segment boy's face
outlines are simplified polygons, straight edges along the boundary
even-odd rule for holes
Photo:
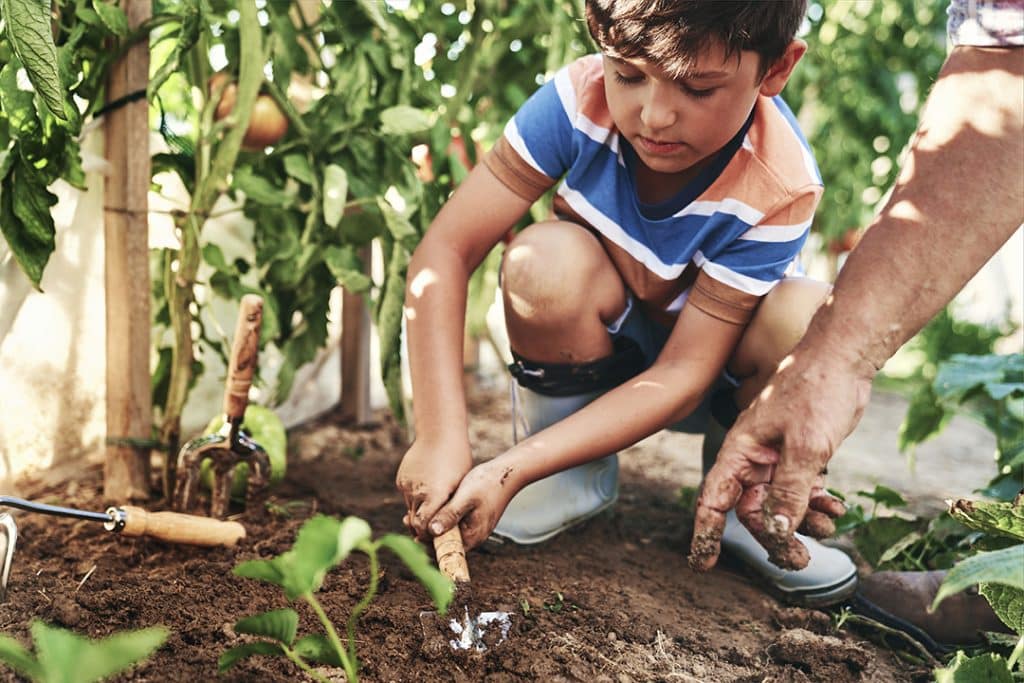
[[[643,163],[653,172],[675,174],[690,170],[713,155],[737,133],[747,118],[762,88],[757,52],[744,51],[726,59],[723,46],[713,44],[696,62],[690,76],[674,80],[657,66],[641,59],[621,60],[607,56],[603,56],[606,96],[611,115],[619,131],[630,143]]]

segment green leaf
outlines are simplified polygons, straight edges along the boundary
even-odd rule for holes
[[[406,105],[396,105],[380,112],[381,126],[381,133],[388,135],[406,135],[419,133],[429,130],[432,126],[429,115],[423,110]]]
[[[936,394],[946,404],[958,404],[968,397],[979,386],[994,400],[1000,400],[1011,395],[1024,395],[1024,354],[1000,354],[978,355],[955,354],[948,360],[940,364],[934,383]]]
[[[950,514],[963,524],[971,528],[986,532],[1010,537],[1024,541],[1024,505],[1007,502],[985,502],[965,500],[961,499],[950,504]]]
[[[331,273],[345,289],[352,293],[361,293],[369,290],[372,285],[372,279],[363,272],[363,265],[358,257],[356,249],[349,245],[341,247],[331,245],[323,253],[324,261]]]
[[[19,59],[13,59],[0,69],[0,107],[7,118],[13,137],[18,138],[22,128],[27,130],[36,127],[37,120],[33,103],[34,97],[32,92],[18,88],[17,72],[22,67]]]
[[[262,641],[248,643],[234,647],[224,652],[218,659],[218,671],[222,673],[226,671],[243,659],[256,655],[276,655],[283,654],[283,650],[281,644]]]
[[[301,638],[295,643],[294,650],[296,654],[305,659],[333,666],[340,667],[344,665],[336,650],[325,636],[318,634],[311,634]]]
[[[1024,635],[1024,590],[994,583],[982,582],[979,586],[979,591],[987,600],[1001,621],[1020,635]]]
[[[55,247],[55,230],[49,208],[57,199],[42,185],[37,184],[26,178],[29,172],[19,164],[0,181],[0,229],[19,265],[33,283],[38,288],[47,262]]]
[[[378,206],[385,219],[385,224],[389,232],[395,240],[403,245],[410,250],[415,247],[415,243],[418,238],[418,234],[415,228],[406,217],[394,209],[383,197],[378,198]]]
[[[900,425],[898,437],[898,447],[901,452],[905,452],[909,447],[923,442],[941,432],[952,416],[937,399],[931,386],[921,387],[911,398],[904,421]]]
[[[38,658],[43,670],[42,678],[50,683],[88,683],[106,678],[144,659],[165,642],[169,632],[164,627],[155,627],[134,631],[119,633],[98,641],[90,640],[65,629],[49,626],[40,621],[35,621],[31,628]]]
[[[174,10],[181,18],[181,23],[176,44],[167,59],[156,72],[147,87],[147,98],[151,100],[170,76],[178,71],[182,57],[189,52],[198,40],[203,23],[203,18],[199,0],[185,0]]]
[[[315,185],[315,175],[307,157],[303,154],[290,154],[284,157],[283,161],[286,173],[291,177],[299,181],[308,185]]]
[[[959,562],[948,572],[931,606],[932,611],[947,597],[955,594],[973,585],[983,582],[996,583],[1024,590],[1024,544],[1019,544],[1002,550],[980,553]]]
[[[6,33],[15,53],[22,63],[34,88],[40,95],[52,115],[62,121],[69,121],[64,111],[65,93],[59,73],[57,54],[51,33],[50,4],[39,0],[0,0],[0,14],[4,19]]]
[[[348,191],[348,180],[346,171],[342,167],[335,164],[329,164],[324,171],[323,194],[323,214],[325,223],[332,228],[336,228],[343,218]]]
[[[263,580],[281,586],[289,600],[311,594],[320,588],[327,571],[337,564],[341,524],[337,519],[318,514],[306,522],[300,530],[292,549],[270,560],[247,561],[237,566],[234,571],[236,575]]]
[[[296,635],[298,623],[298,613],[291,609],[278,609],[241,619],[235,625],[234,629],[238,633],[267,637],[289,646],[293,643]]]
[[[873,491],[858,491],[858,494],[879,504],[893,509],[898,508],[905,507],[907,502],[900,493],[890,488],[883,485],[876,485]]]
[[[104,0],[93,0],[93,7],[106,27],[115,35],[119,37],[127,36],[129,32],[129,27],[126,15],[119,7]]]
[[[380,545],[394,552],[426,588],[439,612],[445,614],[454,595],[454,583],[435,568],[424,548],[408,536],[393,534],[385,534],[378,541]]]
[[[242,167],[233,172],[231,185],[235,190],[239,190],[245,194],[247,200],[266,206],[287,208],[293,204],[293,197],[275,186],[267,179],[254,173],[250,167]]]
[[[0,635],[0,660],[7,664],[20,674],[34,680],[42,680],[42,666],[33,658],[31,653],[17,641],[5,635]]]
[[[934,670],[934,683],[1013,683],[1013,677],[1007,665],[1007,660],[994,653],[986,653],[969,658],[964,652],[960,651],[950,663],[948,667]]]
[[[338,534],[336,562],[340,562],[347,558],[356,547],[370,540],[372,531],[368,523],[360,518],[353,516],[348,516],[341,522]]]
[[[918,530],[919,523],[898,517],[877,517],[870,520],[855,530],[853,537],[855,545],[860,553],[868,563],[877,568],[883,555],[889,548],[908,535]]]

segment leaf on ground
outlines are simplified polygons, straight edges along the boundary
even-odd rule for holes
[[[997,583],[1024,591],[1024,544],[1019,544],[997,551],[980,553],[958,563],[948,572],[931,606],[932,611],[946,598],[974,585],[984,582]]]
[[[0,635],[0,660],[10,666],[17,672],[33,680],[38,680],[42,678],[42,670],[38,662],[33,658],[31,653],[16,640],[4,635]]]
[[[994,653],[986,653],[973,657],[969,657],[961,651],[956,656],[946,668],[934,670],[934,683],[978,683],[983,681],[987,683],[1012,683],[1013,678],[1005,659]]]
[[[980,593],[985,597],[1000,620],[1019,635],[1024,635],[1024,590],[995,583],[982,582],[979,587]]]
[[[1013,537],[1024,542],[1024,505],[1007,502],[990,502],[974,501],[961,499],[950,504],[950,514],[964,525],[984,532]]]
[[[31,629],[42,671],[42,679],[49,681],[78,681],[86,683],[106,678],[144,659],[164,643],[168,635],[168,630],[162,627],[153,627],[136,631],[117,633],[107,638],[94,641],[62,628],[49,626],[39,620],[32,624]]]
[[[343,663],[334,647],[325,636],[318,634],[311,634],[301,638],[295,643],[294,650],[297,655],[305,659],[332,666],[341,667]]]

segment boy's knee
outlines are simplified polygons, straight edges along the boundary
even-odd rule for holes
[[[824,282],[802,277],[787,277],[777,284],[761,302],[743,337],[730,365],[730,369],[739,376],[747,376],[766,368],[771,368],[791,350],[805,333],[811,319],[818,308],[831,293],[831,286]]]
[[[551,221],[533,225],[518,234],[509,245],[502,262],[501,285],[505,298],[507,311],[522,318],[535,318],[549,314],[558,316],[567,311],[580,312],[582,304],[600,299],[600,293],[595,298],[595,289],[600,292],[602,283],[612,275],[620,290],[619,278],[599,242],[590,232],[578,225],[563,221]]]

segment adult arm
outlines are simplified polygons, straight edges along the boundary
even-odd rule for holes
[[[463,344],[468,278],[495,244],[528,209],[531,202],[516,195],[494,176],[485,163],[475,167],[440,211],[413,255],[408,271],[405,310],[409,360],[414,397],[413,412],[416,437],[398,469],[396,483],[405,498],[408,513],[405,521],[418,536],[426,536],[426,523],[448,499],[472,464],[468,438],[468,419],[462,380]]]
[[[707,475],[698,504],[694,538],[701,540],[701,553],[691,552],[691,564],[698,569],[709,569],[716,561],[725,512],[764,483],[744,477],[751,463],[763,460],[766,449],[779,451],[779,461],[769,485],[757,494],[765,503],[740,515],[781,568],[805,567],[809,556],[792,535],[803,520],[814,485],[837,447],[856,425],[868,400],[871,380],[887,359],[943,307],[1015,231],[1024,218],[1024,49],[957,47],[949,56],[926,103],[914,139],[891,196],[845,264],[831,296],[814,317],[805,336],[730,431],[715,467]]]

